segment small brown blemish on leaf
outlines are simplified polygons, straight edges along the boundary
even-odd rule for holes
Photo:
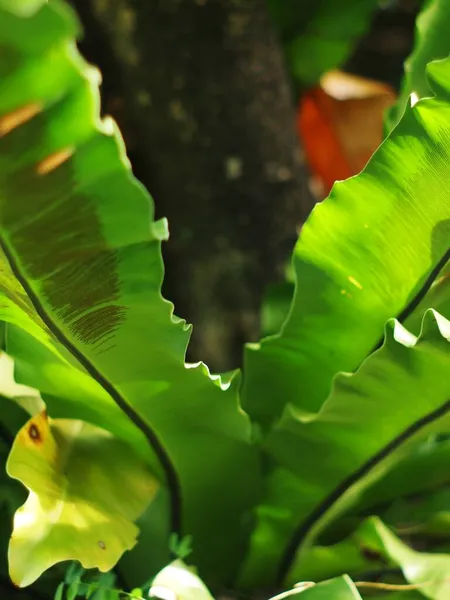
[[[41,435],[39,429],[36,425],[37,424],[32,423],[28,428],[28,432],[29,436],[33,441],[38,443],[42,441]]]
[[[44,175],[48,174],[54,170],[66,161],[72,156],[74,152],[72,148],[66,148],[51,155],[36,165],[36,170],[39,175]]]
[[[106,550],[106,546],[105,542],[104,542],[101,540],[98,541],[98,545],[102,550]]]
[[[0,138],[5,136],[17,127],[23,124],[31,119],[43,109],[38,103],[32,103],[0,117]]]
[[[366,547],[361,547],[361,554],[366,560],[373,561],[380,561],[384,562],[384,558],[382,554],[379,552],[370,548]]]

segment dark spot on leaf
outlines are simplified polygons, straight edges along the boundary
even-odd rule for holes
[[[29,437],[35,442],[40,442],[42,441],[40,432],[37,426],[33,423],[29,426],[28,431]]]
[[[101,540],[99,540],[98,543],[99,547],[103,550],[107,549],[106,548],[106,544]]]
[[[367,560],[380,562],[378,561],[384,562],[384,558],[382,554],[380,552],[370,548],[365,547],[361,547],[361,555]]]

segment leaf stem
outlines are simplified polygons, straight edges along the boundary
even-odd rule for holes
[[[433,584],[437,580],[432,580],[424,582],[415,584],[392,584],[380,582],[373,582],[363,581],[355,582],[355,586],[358,588],[367,588],[388,591],[405,591],[418,590],[425,587]],[[446,579],[443,581],[450,581],[450,579]]]

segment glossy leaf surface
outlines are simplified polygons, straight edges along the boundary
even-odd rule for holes
[[[252,416],[266,426],[274,420],[288,403],[308,412],[318,410],[330,392],[333,378],[339,371],[353,372],[381,342],[386,321],[393,317],[400,317],[432,275],[436,276],[449,254],[450,218],[447,183],[450,173],[450,101],[439,88],[439,97],[424,100],[408,109],[398,126],[379,148],[360,175],[335,185],[329,197],[315,208],[301,232],[293,257],[296,276],[296,288],[290,312],[281,333],[248,348],[245,359],[244,406]],[[450,91],[450,59],[440,66],[447,74],[447,86]]]
[[[133,547],[139,530],[134,523],[155,495],[158,484],[146,465],[124,444],[105,431],[83,422],[74,420],[49,420],[45,413],[41,413],[26,423],[15,439],[7,464],[8,474],[23,483],[29,490],[28,500],[16,513],[9,551],[10,574],[14,583],[22,587],[34,582],[44,571],[54,564],[66,560],[79,560],[86,569],[96,567],[103,571],[111,569],[125,551]]]
[[[289,571],[295,556],[301,556],[302,548],[307,548],[325,525],[356,501],[369,484],[381,477],[413,445],[434,431],[448,431],[450,406],[450,322],[430,311],[425,318],[421,336],[417,339],[397,323],[389,325],[383,347],[367,359],[355,375],[341,374],[335,379],[332,393],[318,413],[311,414],[289,405],[275,430],[267,437],[266,448],[272,458],[275,469],[269,481],[266,500],[258,510],[259,524],[253,537],[253,548],[243,576],[244,583],[257,580],[270,581],[279,556],[278,548],[288,546],[278,568],[278,577],[288,577],[288,583],[293,583]]]
[[[244,516],[258,497],[259,475],[255,451],[250,444],[250,423],[238,405],[236,385],[223,385],[201,365],[188,369],[183,362],[190,329],[172,314],[172,307],[160,294],[163,272],[160,244],[168,235],[165,221],[154,222],[152,200],[132,176],[119,134],[112,122],[99,120],[98,74],[83,61],[73,45],[79,27],[70,9],[57,0],[45,4],[27,17],[9,1],[0,0],[0,222],[0,244],[6,259],[4,272],[12,271],[16,279],[6,277],[1,288],[5,299],[0,317],[12,324],[8,329],[8,350],[15,359],[17,380],[41,390],[51,416],[84,420],[107,429],[139,450],[167,484],[171,518],[168,524],[165,513],[154,514],[161,536],[157,544],[162,551],[167,548],[170,529],[194,535],[194,558],[211,578],[224,576],[220,569],[234,570],[239,562],[245,537]],[[216,553],[209,550],[208,540],[217,537],[225,540]],[[222,504],[210,502],[211,495],[223,498]],[[234,557],[227,564],[220,555]],[[227,535],[233,525],[237,535]]]

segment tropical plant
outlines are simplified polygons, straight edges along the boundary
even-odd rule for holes
[[[153,219],[153,200],[132,176],[115,123],[99,116],[98,73],[83,60],[74,45],[79,29],[75,14],[61,0],[0,0],[0,242],[2,347],[0,451],[10,479],[3,475],[0,504],[7,536],[9,514],[16,512],[8,551],[9,573],[16,586],[27,587],[53,566],[60,581],[55,598],[161,597],[182,600],[210,600],[212,592],[276,593],[279,599],[302,594],[302,600],[353,600],[375,593],[389,599],[450,598],[449,496],[450,314],[448,279],[450,212],[447,184],[450,166],[450,58],[429,64],[427,84],[435,96],[406,105],[401,118],[360,175],[335,185],[328,199],[316,207],[302,230],[294,252],[295,293],[280,332],[246,348],[242,372],[213,376],[205,365],[184,363],[190,330],[161,295],[163,272],[160,243],[168,238],[167,223]],[[436,56],[423,24],[411,66],[423,78],[423,65]],[[73,560],[62,582],[57,564]],[[430,92],[411,88],[418,98]],[[205,585],[186,564],[195,566]],[[29,490],[25,503],[20,485]]]

